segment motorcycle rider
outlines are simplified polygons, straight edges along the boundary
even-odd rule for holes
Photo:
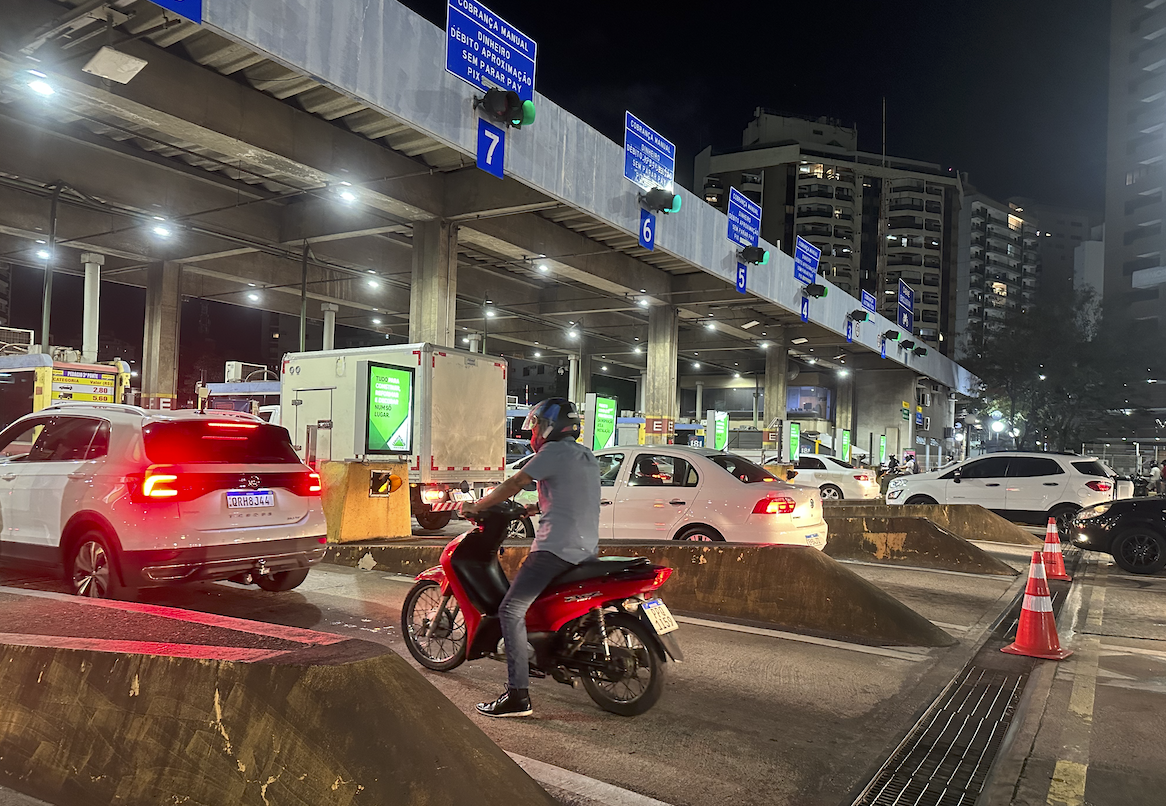
[[[532,549],[514,579],[498,610],[507,661],[508,689],[493,702],[477,704],[478,712],[491,717],[523,717],[534,713],[529,698],[529,657],[525,619],[528,609],[553,579],[579,563],[597,557],[600,487],[598,462],[591,450],[576,441],[581,432],[580,416],[574,405],[564,398],[550,398],[532,407],[522,428],[531,431],[531,446],[536,453],[527,464],[476,503],[462,505],[462,515],[470,515],[510,499],[533,482],[537,482],[539,505],[527,511],[542,513]]]

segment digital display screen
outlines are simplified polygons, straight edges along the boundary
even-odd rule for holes
[[[368,362],[368,403],[365,454],[412,454],[413,448],[414,369]]]

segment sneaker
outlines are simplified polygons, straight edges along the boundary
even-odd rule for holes
[[[513,689],[508,689],[505,693],[491,703],[479,703],[476,708],[481,714],[491,717],[523,717],[532,715],[533,711],[528,694],[522,694]]]

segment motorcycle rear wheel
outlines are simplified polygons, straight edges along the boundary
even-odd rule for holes
[[[443,598],[440,585],[432,580],[422,580],[411,589],[402,606],[401,631],[409,652],[422,666],[435,671],[449,671],[461,665],[466,660],[467,644],[467,635],[465,622],[455,599],[450,598],[440,621],[426,639],[422,637],[439,610]]]
[[[620,670],[617,676],[595,671],[582,676],[584,688],[595,703],[602,709],[621,716],[634,716],[646,712],[658,701],[663,692],[666,662],[657,640],[648,627],[635,617],[625,613],[605,614],[606,640],[610,648],[613,662]],[[593,626],[588,632],[587,644],[598,647],[598,658],[604,658],[597,627]]]

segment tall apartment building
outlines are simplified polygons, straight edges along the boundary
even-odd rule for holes
[[[994,327],[1000,326],[1009,315],[1027,312],[1036,304],[1041,277],[1041,242],[1045,237],[1030,215],[1027,219],[1024,209],[1013,203],[1000,203],[969,187],[961,208],[960,241],[955,304],[957,341],[955,355],[961,358]],[[1069,281],[1072,282],[1071,257]]]
[[[1110,72],[1105,220],[1105,304],[1119,320],[1132,321],[1150,336],[1163,334],[1162,324],[1166,314],[1166,294],[1160,293],[1166,280],[1166,231],[1163,226],[1166,209],[1162,188],[1166,180],[1166,4],[1158,0],[1111,0]]]
[[[1038,243],[1040,258],[1040,298],[1072,294],[1074,283],[1074,256],[1076,248],[1091,238],[1091,230],[1101,219],[1100,213],[1082,209],[1071,208],[1041,203],[1029,198],[1012,197],[1008,201],[1015,211],[1039,230],[1040,236]]]
[[[957,173],[933,164],[858,151],[857,130],[827,118],[815,119],[781,115],[759,108],[745,131],[740,151],[714,154],[708,147],[695,160],[695,182],[703,186],[706,203],[726,209],[729,187],[735,187],[762,206],[761,236],[791,255],[797,235],[823,249],[818,272],[857,298],[866,289],[879,299],[880,312],[895,319],[898,280],[902,278],[915,289],[915,334],[944,353],[951,349],[955,326],[955,286],[962,180]]]

